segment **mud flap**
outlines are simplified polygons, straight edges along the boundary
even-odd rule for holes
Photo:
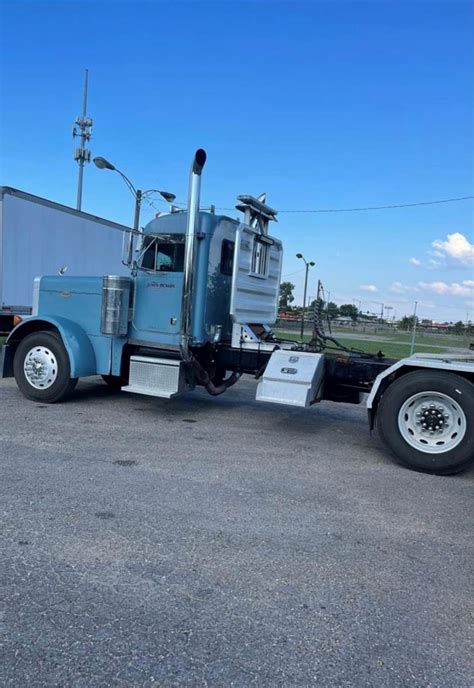
[[[11,346],[4,345],[0,347],[0,378],[13,377],[13,351]]]

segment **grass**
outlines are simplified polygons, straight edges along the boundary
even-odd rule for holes
[[[358,349],[370,353],[377,353],[381,350],[387,358],[400,359],[410,355],[411,343],[410,339],[403,343],[403,339],[391,341],[385,341],[389,338],[384,334],[380,340],[367,340],[345,337],[340,337],[340,342],[345,346]],[[432,353],[444,353],[449,349],[454,348],[452,344],[435,346],[431,346],[417,340],[415,348],[415,352]],[[295,332],[291,333],[284,331],[275,330],[276,335],[288,340],[300,341],[299,333]],[[308,335],[304,335],[304,341],[307,342],[312,338]],[[336,339],[340,333],[333,333]]]
[[[466,335],[457,335],[441,333],[428,333],[417,330],[416,335],[416,345],[430,346],[452,348],[467,348],[472,338]],[[374,331],[367,330],[366,332],[356,330],[361,334],[373,335],[375,336],[380,335],[382,340],[387,339],[393,341],[411,344],[412,333],[399,330],[376,330]],[[338,333],[351,335],[349,329],[341,330],[337,330]]]

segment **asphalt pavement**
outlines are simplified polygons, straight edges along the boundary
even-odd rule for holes
[[[473,644],[473,472],[454,477],[437,477],[411,472],[393,463],[376,436],[368,433],[365,408],[327,402],[307,410],[254,402],[255,381],[246,379],[217,399],[200,391],[169,401],[111,391],[97,378],[81,382],[72,401],[57,405],[34,404],[23,399],[12,380],[0,381],[0,683],[2,687],[266,686],[470,688],[474,685]]]

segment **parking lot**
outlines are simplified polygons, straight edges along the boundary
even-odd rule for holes
[[[0,381],[1,539],[0,686],[341,686],[470,688],[474,683],[472,656],[472,511],[474,473],[442,478],[410,472],[391,462],[377,436],[368,433],[365,407],[326,403],[308,410],[255,403],[255,382],[248,377],[222,397],[214,398],[201,391],[170,401],[110,391],[98,377],[80,383],[72,401],[58,405],[33,404],[20,396],[13,380]]]

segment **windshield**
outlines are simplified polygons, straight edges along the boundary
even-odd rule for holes
[[[185,234],[161,234],[163,235],[149,236],[145,237],[143,244],[142,251],[141,260],[139,260],[139,267],[145,270],[167,272],[183,272],[184,266],[184,258]]]

